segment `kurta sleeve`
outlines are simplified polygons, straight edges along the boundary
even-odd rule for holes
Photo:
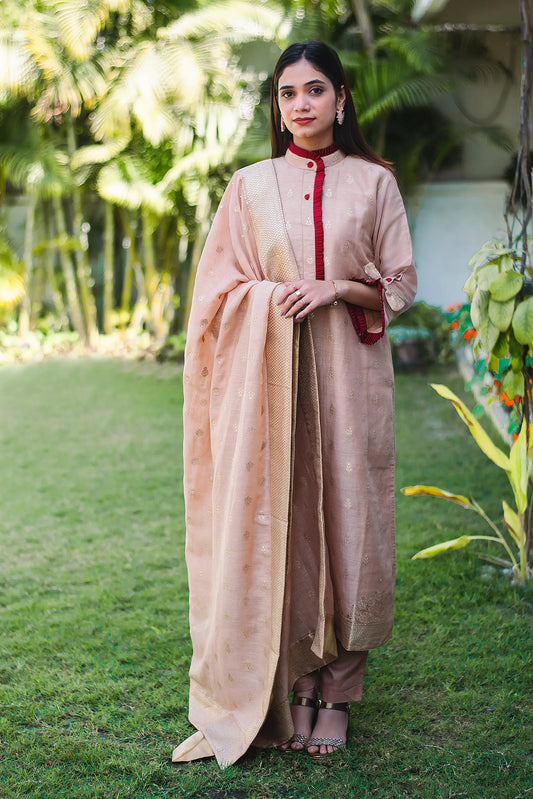
[[[348,306],[354,326],[362,342],[368,344],[373,344],[382,337],[390,320],[404,311],[412,304],[416,293],[417,279],[407,218],[402,198],[394,177],[387,169],[380,174],[376,194],[376,214],[372,239],[374,248],[374,262],[367,263],[364,267],[366,278],[355,278],[356,282],[377,286],[380,295],[381,307],[379,311],[364,309],[358,306]]]

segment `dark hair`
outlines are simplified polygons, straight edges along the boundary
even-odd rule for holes
[[[338,55],[331,47],[319,40],[292,44],[282,53],[275,67],[272,78],[270,102],[270,117],[272,158],[283,156],[287,150],[292,139],[292,135],[288,130],[280,131],[281,115],[277,97],[279,80],[286,67],[304,59],[310,63],[330,80],[337,94],[345,87],[346,99],[344,109],[345,115],[342,127],[335,120],[333,131],[334,140],[342,151],[348,155],[357,155],[371,162],[384,166],[392,171],[392,165],[377,155],[366,142],[358,122],[355,107],[347,83],[346,75]]]

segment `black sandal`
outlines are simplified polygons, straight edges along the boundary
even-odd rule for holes
[[[307,752],[310,757],[316,759],[324,758],[334,755],[340,750],[346,748],[346,742],[341,739],[337,739],[317,737],[311,737],[307,743]],[[349,703],[345,702],[337,703],[330,703],[321,701],[319,705],[319,710],[323,709],[344,712],[348,717],[349,711]],[[320,753],[320,746],[336,746],[333,752]],[[309,753],[309,747],[318,747],[318,752]]]
[[[295,733],[287,743],[278,747],[278,750],[283,753],[298,753],[304,751],[308,743],[308,737],[300,733]],[[315,716],[320,704],[318,699],[302,696],[294,696],[291,705],[294,706],[299,706],[310,707],[314,710],[312,723],[314,723]],[[301,744],[302,749],[296,749],[291,745],[295,743]]]

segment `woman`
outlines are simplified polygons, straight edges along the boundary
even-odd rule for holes
[[[292,44],[281,56],[273,74],[271,101],[272,159],[239,170],[231,179],[212,226],[198,270],[188,335],[185,370],[185,485],[192,655],[189,719],[198,731],[173,752],[175,762],[214,754],[222,767],[236,761],[251,745],[279,747],[283,751],[306,750],[311,756],[328,756],[346,744],[347,702],[360,700],[367,651],[386,642],[392,633],[394,586],[394,470],[393,377],[390,350],[384,331],[390,318],[410,306],[417,286],[404,207],[392,171],[364,142],[338,55],[322,42]]]

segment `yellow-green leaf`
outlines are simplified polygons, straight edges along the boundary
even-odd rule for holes
[[[464,404],[453,392],[444,385],[440,384],[431,384],[433,389],[442,397],[451,401],[460,417],[467,425],[474,439],[483,452],[498,466],[507,472],[510,471],[511,466],[509,457],[493,443],[491,439],[479,422],[475,418],[468,408]]]
[[[525,512],[528,504],[527,491],[529,475],[528,460],[526,446],[526,420],[524,419],[518,436],[511,447],[510,460],[511,467],[509,477],[513,491],[518,511],[520,514]]]
[[[479,289],[484,292],[489,290],[489,288],[494,281],[500,274],[499,268],[497,263],[488,263],[478,269],[476,272],[477,281]]]
[[[492,297],[489,302],[488,312],[490,321],[496,326],[499,331],[506,331],[509,327],[512,320],[515,307],[515,302],[513,298],[507,301],[499,301]]]
[[[483,319],[487,317],[490,295],[488,291],[483,291],[478,287],[475,291],[472,297],[470,312],[472,321],[475,328],[478,329],[481,324]]]
[[[507,301],[515,297],[521,289],[523,284],[523,275],[513,270],[501,272],[492,282],[489,287],[490,294],[493,299],[502,302]]]
[[[476,329],[482,345],[486,352],[491,352],[496,345],[499,337],[500,331],[498,327],[494,324],[489,316],[489,304],[487,304],[486,313],[481,317],[480,322]]]
[[[470,297],[472,296],[476,288],[477,284],[476,274],[472,273],[467,279],[464,285],[462,290]]]
[[[420,551],[413,556],[412,559],[419,559],[432,557],[439,554],[452,550],[460,549],[466,547],[471,540],[471,536],[461,536],[461,537],[438,544],[427,548]]]
[[[506,501],[502,501],[504,516],[504,520],[508,528],[510,533],[519,547],[522,542],[522,538],[525,534],[522,529],[519,515],[510,507]]]
[[[462,495],[454,494],[434,486],[418,485],[414,486],[408,486],[401,489],[401,492],[407,496],[432,496],[448,500],[460,505],[468,509],[474,509],[468,498]]]
[[[515,311],[513,319],[513,331],[516,338],[519,343],[525,345],[531,345],[533,342],[533,297],[529,297],[518,304]]]

